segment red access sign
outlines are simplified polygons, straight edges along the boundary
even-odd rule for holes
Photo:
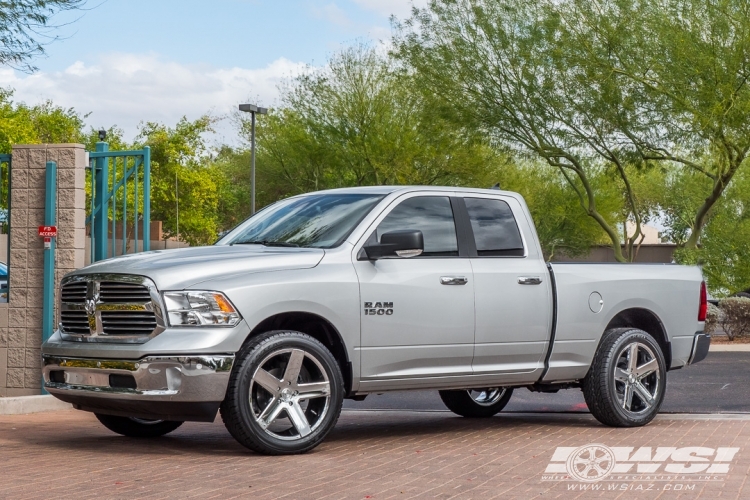
[[[57,226],[38,226],[38,233],[39,237],[49,238],[52,237],[57,237]]]

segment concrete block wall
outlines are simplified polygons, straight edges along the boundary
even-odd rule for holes
[[[84,146],[80,144],[51,144],[47,145],[13,145],[11,168],[10,213],[10,287],[8,304],[0,304],[0,396],[15,396],[39,394],[41,389],[40,347],[42,340],[43,251],[43,240],[38,237],[38,226],[44,225],[46,161],[57,161],[57,219],[58,235],[56,243],[55,288],[57,295],[60,280],[65,273],[84,266],[85,246],[85,176],[86,158]]]

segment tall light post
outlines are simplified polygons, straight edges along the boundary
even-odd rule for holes
[[[255,128],[256,114],[267,114],[267,108],[263,108],[252,104],[239,104],[239,110],[243,112],[249,112],[251,115],[251,215],[255,214],[256,200],[255,159]]]

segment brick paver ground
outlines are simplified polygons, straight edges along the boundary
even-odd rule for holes
[[[723,499],[750,499],[750,419],[716,420],[675,417],[662,417],[643,429],[614,429],[601,426],[588,415],[503,415],[483,420],[462,419],[446,412],[381,412],[345,411],[333,433],[319,448],[302,456],[266,457],[249,452],[236,443],[218,421],[212,424],[188,423],[167,437],[151,440],[136,440],[114,435],[101,426],[91,414],[72,410],[30,415],[0,416],[0,499],[63,498],[183,499],[278,498],[320,499],[325,498],[516,498]],[[597,442],[612,447],[740,447],[727,473],[712,481],[695,480],[705,476],[693,475],[686,480],[658,481],[601,481],[597,492],[579,490],[588,483],[542,480],[556,447],[575,447]]]

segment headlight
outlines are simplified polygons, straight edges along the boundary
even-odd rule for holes
[[[207,291],[183,291],[181,292],[164,292],[164,298],[169,320],[170,326],[235,326],[240,320],[240,315],[223,293]]]

